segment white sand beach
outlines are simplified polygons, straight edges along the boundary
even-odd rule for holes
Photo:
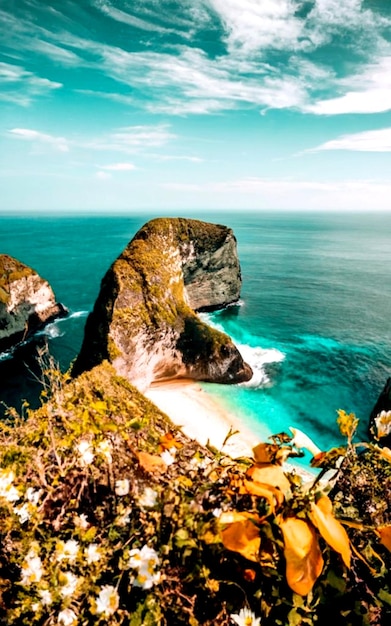
[[[252,457],[252,450],[260,441],[258,437],[242,424],[239,418],[225,408],[196,382],[188,379],[177,379],[162,382],[154,383],[143,394],[168,415],[174,424],[181,427],[183,433],[204,445],[208,442],[217,449],[234,458],[245,456]],[[284,465],[284,469],[299,474],[305,482],[312,482],[316,475],[317,471],[309,467],[305,469],[287,461]],[[239,431],[230,438],[224,446],[222,446],[230,430]]]
[[[233,457],[246,456],[251,456],[253,447],[260,442],[255,435],[245,428],[238,418],[223,407],[196,382],[184,379],[177,379],[164,382],[153,383],[144,394],[148,398],[170,417],[174,424],[182,427],[182,431],[188,436],[204,445],[208,442],[216,448]],[[223,449],[224,441],[230,430],[240,432],[229,438]]]

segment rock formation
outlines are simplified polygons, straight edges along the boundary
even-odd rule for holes
[[[241,276],[234,234],[230,228],[194,220],[177,218],[151,220],[142,227],[108,271],[102,281],[101,289],[93,310],[87,321],[82,349],[72,370],[75,376],[107,359],[112,363],[118,373],[141,389],[145,389],[152,381],[181,377],[220,383],[235,383],[250,380],[252,372],[229,337],[204,323],[194,312],[221,308],[240,299]]]
[[[6,350],[29,337],[36,331],[42,328],[46,324],[56,318],[66,315],[66,308],[56,301],[54,294],[48,282],[39,276],[34,270],[8,255],[2,254],[0,258],[0,351]]]
[[[375,406],[370,416],[370,422],[369,429],[370,437],[381,444],[383,446],[391,447],[391,378],[388,378],[385,386],[381,393]]]

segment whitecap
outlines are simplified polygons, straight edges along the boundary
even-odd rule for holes
[[[278,363],[284,360],[285,356],[282,352],[275,348],[266,349],[243,344],[237,346],[245,362],[249,364],[253,371],[253,375],[250,381],[240,384],[240,386],[255,389],[270,385],[271,381],[265,366],[274,363]]]

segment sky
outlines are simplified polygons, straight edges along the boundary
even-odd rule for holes
[[[391,0],[0,0],[0,212],[51,211],[108,212],[224,210],[314,210],[361,211],[391,210]]]

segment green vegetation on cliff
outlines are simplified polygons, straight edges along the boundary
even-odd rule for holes
[[[281,461],[297,454],[301,442],[282,433],[254,449],[254,457],[234,460],[185,437],[156,407],[105,363],[71,381],[49,359],[44,372],[42,407],[21,417],[12,410],[0,430],[0,621],[3,625],[77,626],[148,626],[319,625],[382,625],[391,614],[391,592],[389,576],[391,537],[390,503],[383,501],[381,491],[391,486],[391,451],[367,444],[363,463],[360,445],[353,442],[356,419],[340,410],[338,422],[348,445],[316,456],[313,464],[325,470],[343,461],[334,487],[325,482],[304,483],[295,472],[282,470]],[[380,475],[383,484],[372,485],[370,496],[365,502],[365,477],[370,459],[372,483]],[[376,521],[371,520],[370,510],[377,510]]]

